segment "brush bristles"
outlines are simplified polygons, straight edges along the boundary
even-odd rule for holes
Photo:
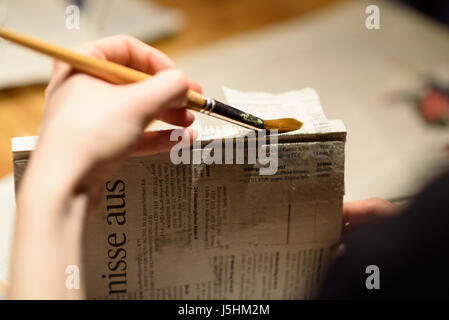
[[[293,118],[281,118],[283,119],[264,120],[264,124],[266,130],[272,130],[277,129],[280,133],[292,131],[300,129],[303,125],[303,123]]]

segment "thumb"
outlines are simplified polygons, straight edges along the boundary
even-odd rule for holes
[[[386,217],[391,216],[400,211],[400,207],[397,205],[385,200],[377,198],[370,198],[364,200],[344,203],[343,210],[343,224],[348,223],[354,225],[374,221],[377,219]]]
[[[127,105],[134,110],[139,118],[146,123],[148,121],[155,118],[165,110],[172,108],[184,108],[187,104],[187,94],[189,87],[189,83],[188,79],[180,70],[174,69],[170,69],[159,72],[151,78],[139,82],[134,84],[130,84],[123,87],[124,93],[128,100]]]

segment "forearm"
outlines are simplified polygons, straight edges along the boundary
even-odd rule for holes
[[[32,157],[21,185],[17,201],[18,207],[11,270],[11,285],[10,298],[49,298],[80,297],[80,290],[67,290],[65,285],[67,265],[81,265],[81,246],[83,225],[87,215],[94,212],[101,200],[105,180],[115,172],[127,157],[137,151],[139,155],[170,150],[171,145],[165,130],[148,135],[142,134],[145,125],[151,120],[158,118],[171,124],[186,127],[192,124],[193,116],[185,111],[187,95],[189,88],[200,92],[200,87],[185,77],[168,57],[134,38],[119,36],[101,40],[79,47],[79,52],[102,59],[107,58],[114,62],[155,75],[150,79],[127,85],[114,85],[81,73],[73,73],[69,66],[63,63],[56,63],[52,78],[46,92],[46,109],[43,119],[39,145]]]
[[[66,286],[66,279],[69,275],[65,273],[67,266],[72,265],[81,266],[81,251],[82,233],[88,202],[87,193],[76,190],[81,175],[84,170],[80,156],[71,155],[67,152],[63,153],[58,152],[58,143],[42,143],[33,155],[31,159],[18,193],[16,226],[12,259],[10,298],[79,298],[83,296],[82,290],[68,290]]]

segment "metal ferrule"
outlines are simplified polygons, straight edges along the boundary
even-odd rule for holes
[[[264,123],[262,119],[256,117],[237,109],[210,98],[205,97],[205,102],[203,108],[199,112],[231,123],[237,125],[242,126],[249,129],[255,130],[259,130],[264,129]]]
[[[203,107],[199,112],[207,115],[211,115],[212,112],[215,106],[215,100],[207,97],[205,97],[205,103]]]

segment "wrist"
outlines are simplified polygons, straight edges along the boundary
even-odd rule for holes
[[[32,154],[20,186],[17,201],[19,212],[28,212],[26,213],[39,212],[39,216],[46,215],[64,210],[70,200],[77,192],[83,176],[88,169],[82,154],[75,154],[76,148],[68,148],[66,140],[58,137],[51,142],[48,136],[43,139],[39,139],[37,147]]]

